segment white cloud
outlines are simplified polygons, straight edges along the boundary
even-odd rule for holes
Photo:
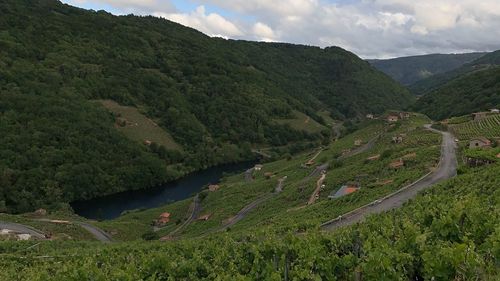
[[[65,0],[66,3],[78,6],[84,5],[97,6],[104,4],[108,5],[116,9],[118,13],[122,14],[131,13],[142,15],[149,14],[156,12],[172,12],[176,10],[169,0],[166,1],[162,0]]]
[[[211,13],[207,14],[204,6],[199,6],[196,10],[189,14],[183,13],[154,13],[155,16],[163,17],[176,22],[199,30],[211,36],[224,37],[224,38],[231,37],[235,37],[242,36],[243,32],[234,24],[220,15],[215,13]]]
[[[275,36],[276,36],[273,30],[267,25],[263,23],[259,22],[258,22],[256,23],[255,23],[252,29],[254,35],[258,37],[260,41],[265,41],[270,42],[274,41]]]
[[[365,57],[388,57],[439,52],[443,53],[492,50],[500,48],[500,0],[343,0],[333,2],[329,0],[282,0],[278,1],[262,0],[188,0],[199,5],[194,11],[182,13],[175,11],[169,0],[65,0],[69,1],[98,2],[118,7],[123,11],[135,11],[140,14],[152,14],[165,17],[169,19],[197,29],[209,35],[218,35],[231,38],[270,41],[280,41],[323,46],[338,45]],[[216,8],[217,13],[207,13],[205,7]]]

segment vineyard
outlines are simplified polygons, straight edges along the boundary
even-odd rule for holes
[[[488,116],[481,120],[477,121],[470,121],[462,124],[450,125],[450,130],[457,138],[462,139],[471,139],[475,137],[480,137],[495,138],[500,137],[500,114],[496,114]]]
[[[500,193],[499,164],[488,168],[470,172],[435,187],[421,195],[402,209],[384,214],[370,217],[366,222],[332,233],[307,233],[301,236],[290,233],[278,236],[257,230],[253,233],[240,236],[220,235],[203,239],[186,240],[173,243],[119,243],[111,245],[83,242],[38,243],[34,242],[0,242],[0,280],[213,280],[498,280],[499,274],[500,240]]]

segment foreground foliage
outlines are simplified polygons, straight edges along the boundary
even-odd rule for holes
[[[432,188],[399,210],[370,217],[367,222],[331,233],[307,233],[302,235],[288,234],[281,236],[268,235],[258,231],[254,234],[237,235],[221,234],[206,238],[162,243],[133,243],[109,245],[90,243],[45,242],[35,247],[30,247],[34,242],[0,242],[0,265],[3,269],[0,273],[0,279],[12,280],[221,280],[352,280],[356,276],[361,280],[493,280],[499,276],[500,259],[500,177],[500,164],[480,169],[473,169],[464,174]]]

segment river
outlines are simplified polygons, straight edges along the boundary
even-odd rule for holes
[[[218,183],[224,173],[237,173],[242,172],[253,166],[254,162],[245,162],[243,163],[222,165],[210,168],[202,171],[196,172],[174,182],[168,183],[158,188],[127,191],[110,195],[89,200],[72,202],[71,205],[76,214],[89,219],[102,220],[110,220],[118,217],[125,211],[129,210],[154,208],[163,205],[188,198],[200,191],[205,185]]]

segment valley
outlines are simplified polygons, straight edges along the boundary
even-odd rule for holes
[[[495,31],[487,33],[489,39],[468,32],[496,23],[494,4],[474,7],[472,20],[460,0],[453,3],[457,9],[429,9],[440,3],[394,5],[377,1],[293,1],[288,4],[262,1],[230,2],[138,1],[3,0],[0,9],[0,280],[66,281],[71,280],[190,280],[416,280],[499,280],[500,267],[500,51],[495,51]],[[455,26],[425,26],[429,19],[454,19]],[[480,16],[490,9],[488,19]]]

